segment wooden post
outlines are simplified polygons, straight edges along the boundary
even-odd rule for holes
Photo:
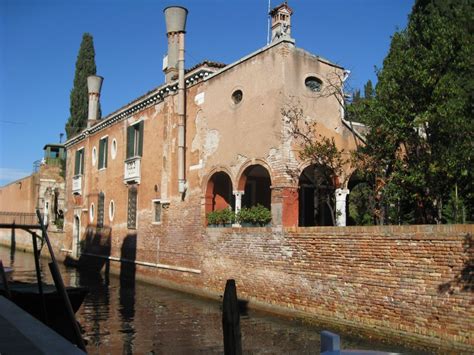
[[[224,341],[224,351],[225,355],[238,355],[242,354],[240,320],[235,280],[231,279],[226,281],[226,284],[223,301],[223,314],[222,318]]]
[[[36,241],[37,236],[36,233],[31,233],[32,237],[33,247],[33,251],[35,263],[36,275],[38,286],[38,290],[40,297],[41,301],[42,319],[45,324],[48,324],[48,319],[45,301],[42,283],[40,268],[39,258],[39,254],[37,246],[37,239]]]
[[[0,260],[0,271],[4,288],[5,290],[5,294],[8,299],[11,299],[11,295],[6,274],[4,269],[2,260]]]
[[[81,334],[79,326],[75,318],[75,315],[73,310],[68,296],[59,270],[52,246],[49,239],[40,211],[37,208],[36,212],[42,231],[43,238],[46,242],[50,255],[52,261],[49,265],[56,288],[58,293],[64,301],[66,308],[66,312],[70,321],[76,337],[76,345],[82,350],[86,352],[86,348]]]

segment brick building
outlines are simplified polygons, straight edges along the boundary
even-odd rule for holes
[[[317,173],[310,163],[299,160],[297,146],[289,132],[282,108],[295,99],[306,120],[316,123],[320,134],[334,139],[338,147],[347,151],[354,149],[358,136],[344,117],[342,85],[348,74],[342,67],[296,47],[291,34],[291,9],[285,3],[271,10],[272,24],[272,43],[228,65],[207,61],[184,70],[184,34],[187,10],[178,6],[165,9],[168,40],[168,52],[163,63],[165,83],[102,119],[96,120],[102,77],[89,77],[89,107],[88,128],[67,141],[67,191],[66,234],[72,237],[72,250],[76,253],[81,240],[100,230],[107,229],[112,249],[122,245],[127,237],[134,236],[133,248],[147,261],[147,254],[154,255],[166,245],[171,249],[193,255],[206,223],[206,213],[228,207],[235,211],[260,204],[271,210],[273,226],[334,225],[328,217],[325,204],[315,198],[319,187]],[[338,225],[345,225],[345,197],[348,193],[347,186],[330,187],[337,193]]]

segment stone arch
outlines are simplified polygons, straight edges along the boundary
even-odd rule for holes
[[[335,225],[334,201],[335,195],[335,182],[330,178],[331,174],[328,168],[321,167],[314,164],[310,164],[301,171],[298,182],[299,190],[298,201],[299,199],[299,226],[330,226]]]
[[[233,188],[235,184],[232,172],[227,167],[223,166],[217,166],[213,168],[204,176],[204,177],[202,181],[201,189],[204,193],[204,197],[206,192],[209,181],[214,174],[220,172],[222,172],[228,175],[231,180]]]
[[[270,171],[266,163],[260,164],[262,162],[255,160],[250,163],[243,166],[239,175],[238,184],[238,191],[243,191],[242,202],[242,207],[246,207],[248,208],[259,204],[271,210],[271,192],[272,180]]]
[[[233,193],[233,185],[232,180],[229,174],[225,170],[215,169],[209,176],[207,180],[205,191],[205,214],[217,210],[221,210],[227,208],[235,209],[235,199]]]
[[[268,174],[269,174],[270,180],[274,180],[272,178],[273,175],[272,170],[269,164],[265,161],[261,159],[251,159],[253,160],[248,160],[244,163],[241,166],[237,175],[237,190],[239,190],[243,191],[245,187],[246,180],[245,178],[244,171],[251,166],[258,165],[260,165],[267,170]]]

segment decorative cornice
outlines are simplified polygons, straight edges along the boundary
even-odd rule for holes
[[[157,88],[137,99],[120,109],[110,114],[93,126],[84,130],[76,136],[65,142],[64,145],[67,149],[79,142],[85,139],[90,135],[98,132],[137,113],[142,111],[147,108],[163,102],[165,98],[171,95],[177,94],[178,88],[178,81],[174,81],[174,82],[163,85]],[[215,71],[204,68],[202,69],[191,73],[185,77],[186,83],[186,89],[191,87],[197,84],[214,72]]]

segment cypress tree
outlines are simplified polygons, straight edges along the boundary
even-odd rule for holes
[[[65,126],[67,137],[68,139],[80,132],[87,126],[88,108],[88,100],[87,77],[96,74],[95,53],[93,42],[93,37],[88,33],[84,33],[76,62],[76,65],[73,88],[70,95],[70,116]]]

